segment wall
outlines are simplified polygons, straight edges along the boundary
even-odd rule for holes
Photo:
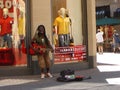
[[[96,6],[100,6],[113,4],[118,3],[120,3],[120,0],[96,0]],[[116,1],[117,1],[117,2],[116,3]]]
[[[31,0],[31,33],[32,35],[31,36],[33,37],[36,30],[38,26],[38,25],[43,24],[45,26],[46,30],[47,37],[49,38],[50,42],[52,42],[52,35],[51,28],[52,30],[51,23],[51,0]],[[38,57],[34,56],[33,55],[32,60],[37,60],[37,58]]]
[[[33,36],[35,32],[35,31],[38,26],[38,25],[42,24],[45,25],[47,35],[50,39],[51,41],[51,35],[52,37],[51,33],[52,35],[51,30],[51,2],[50,4],[51,0],[31,0],[31,27],[32,31],[31,29],[32,33],[31,31],[32,35]]]
[[[52,35],[51,28],[51,8],[50,3],[51,5],[51,0],[31,0],[31,19],[32,27],[31,25],[32,33],[32,38],[34,34],[36,29],[39,24],[44,24],[46,28],[48,37],[50,37],[50,40],[52,40],[51,33]],[[74,41],[76,45],[81,44],[82,44],[83,39],[82,34],[82,19],[80,18],[82,18],[81,14],[82,16],[81,11],[81,0],[76,0],[76,2],[75,2],[72,0],[67,0],[67,8],[68,8],[70,12],[70,16],[72,20],[73,24],[73,32],[74,40],[76,41]]]

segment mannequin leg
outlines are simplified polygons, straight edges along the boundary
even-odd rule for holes
[[[66,34],[65,37],[65,46],[69,46],[70,44],[70,34]]]
[[[58,35],[59,45],[59,47],[64,47],[65,45],[64,44],[65,40],[64,39],[64,35]]]
[[[7,38],[9,39],[7,39],[8,47],[11,48],[12,48],[12,38],[10,34]]]

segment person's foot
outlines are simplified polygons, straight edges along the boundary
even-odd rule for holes
[[[101,53],[99,52],[98,52],[99,54]]]
[[[47,76],[51,78],[53,77],[51,73],[47,73]]]
[[[103,52],[100,53],[103,54]]]
[[[44,79],[45,78],[45,74],[41,74],[41,79]]]

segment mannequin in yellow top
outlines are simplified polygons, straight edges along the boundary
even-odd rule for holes
[[[18,33],[20,37],[20,39],[24,37],[25,35],[24,20],[23,13],[21,10],[20,13],[18,20]]]
[[[64,8],[60,8],[59,12],[59,16],[55,19],[54,23],[54,27],[55,31],[58,36],[58,39],[59,47],[62,47],[69,46],[70,40],[70,30],[69,32],[70,25],[70,21],[68,17],[66,17],[66,9]]]
[[[20,13],[20,14],[18,18],[18,29],[19,39],[19,43],[18,47],[19,51],[19,55],[21,55],[21,47],[23,40],[24,42],[25,34],[25,21],[23,13],[24,14],[21,10]]]

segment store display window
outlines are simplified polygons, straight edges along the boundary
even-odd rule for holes
[[[22,53],[21,48],[22,43],[25,42],[25,35],[26,37],[25,30],[26,32],[25,27],[25,2],[22,0],[0,0],[0,64],[1,66],[12,65],[26,65],[26,54]]]
[[[85,61],[86,59],[86,46],[84,42],[83,44],[84,39],[83,30],[84,30],[82,24],[83,26],[83,22],[82,17],[83,19],[82,12],[82,0],[75,0],[77,1],[69,0],[52,0],[53,2],[52,1],[53,8],[52,6],[53,16],[53,41],[55,49],[54,58],[54,63],[57,64],[65,63],[78,62]],[[87,33],[86,34],[87,36]]]

